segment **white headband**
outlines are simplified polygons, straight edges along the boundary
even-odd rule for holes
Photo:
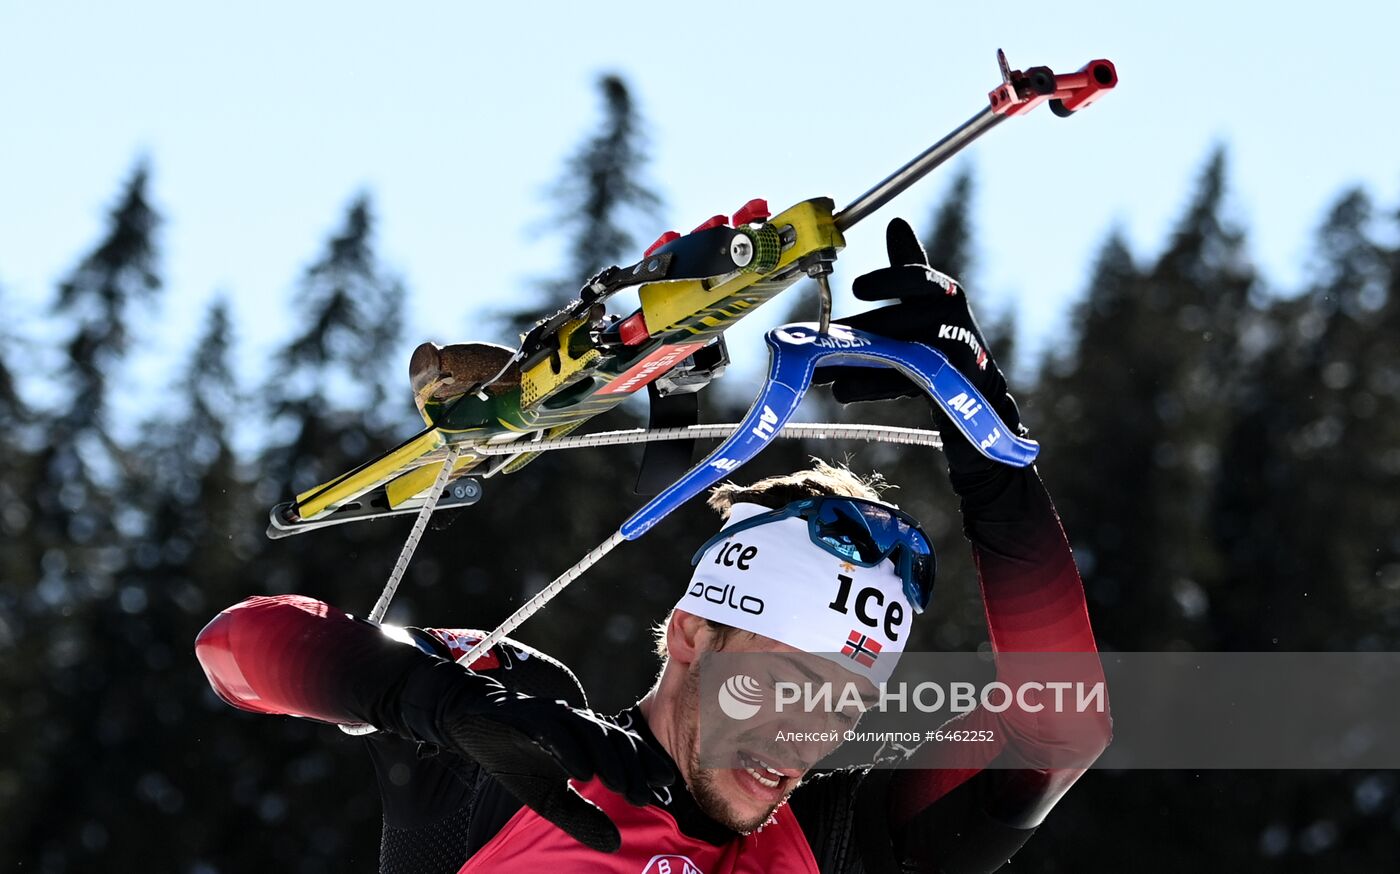
[[[869,568],[849,563],[812,543],[805,519],[790,517],[743,530],[712,545],[699,560],[687,591],[675,606],[700,617],[760,634],[808,653],[821,656],[877,684],[887,681],[907,641],[913,611],[904,594],[902,581],[891,561]],[[725,528],[772,509],[749,503],[734,504]]]

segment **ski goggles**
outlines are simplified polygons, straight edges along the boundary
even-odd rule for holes
[[[888,559],[893,561],[902,580],[904,594],[917,614],[922,613],[930,599],[936,575],[936,556],[929,540],[912,517],[892,507],[864,499],[831,496],[797,500],[782,508],[748,518],[724,528],[704,543],[690,562],[694,567],[711,547],[741,531],[783,519],[797,517],[806,520],[811,542],[828,553],[862,567],[874,567]]]

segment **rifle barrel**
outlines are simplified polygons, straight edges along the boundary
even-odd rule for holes
[[[877,210],[1007,117],[1007,116],[995,113],[989,105],[835,214],[833,222],[842,233]]]

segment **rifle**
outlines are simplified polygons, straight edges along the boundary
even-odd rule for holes
[[[615,534],[534,597],[461,659],[468,665],[615,546],[641,536],[667,514],[749,460],[774,436],[830,436],[940,446],[937,432],[856,425],[789,425],[819,362],[891,366],[908,375],[945,409],[951,420],[989,459],[1022,466],[1033,462],[1039,446],[1010,432],[972,385],[936,350],[831,324],[830,276],[846,231],[1003,121],[1048,103],[1055,114],[1066,118],[1117,86],[1117,73],[1110,60],[1093,60],[1072,74],[1056,74],[1046,66],[1013,71],[999,49],[1000,82],[977,113],[839,211],[827,197],[805,200],[773,215],[764,200],[752,199],[731,215],[715,215],[685,235],[667,230],[632,265],[608,267],[586,281],[576,298],[529,329],[515,350],[489,343],[418,346],[409,365],[415,401],[426,427],[400,445],[272,509],[268,536],[281,538],[336,524],[414,512],[419,515],[369,620],[380,622],[433,511],[476,504],[487,478],[516,473],[545,450],[647,441],[638,491],[657,496],[625,522]],[[732,325],[806,276],[815,279],[819,297],[819,321],[782,326],[767,333],[771,371],[744,420],[736,425],[698,426],[698,393],[723,374],[728,358],[723,335]],[[645,387],[652,403],[649,429],[569,437],[575,429]],[[619,290],[636,288],[641,307],[624,317],[607,313],[606,304]],[[694,440],[728,435],[726,440],[695,466],[688,467]],[[661,451],[659,441],[677,441],[681,451]]]

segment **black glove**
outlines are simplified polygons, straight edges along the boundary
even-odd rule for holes
[[[960,285],[930,267],[926,253],[907,221],[896,217],[887,226],[887,246],[890,265],[855,278],[852,291],[859,300],[871,301],[898,299],[898,303],[833,321],[895,340],[917,341],[938,349],[984,395],[996,413],[1015,432],[1024,435],[1015,401],[1008,392],[1006,380],[990,353]],[[834,398],[842,404],[920,396],[925,393],[900,372],[889,368],[833,366],[817,368],[814,384],[831,383]],[[951,423],[941,430],[950,470],[971,470],[990,464]]]
[[[420,739],[431,739],[470,758],[502,783],[517,799],[591,849],[612,853],[621,846],[620,832],[606,815],[567,784],[570,777],[584,782],[595,777],[638,807],[653,801],[652,788],[668,786],[674,781],[674,768],[665,756],[645,744],[638,735],[592,713],[548,698],[537,698],[511,691],[491,677],[466,670],[451,662],[440,662],[422,670],[406,684],[415,687],[402,698],[405,720]]]

